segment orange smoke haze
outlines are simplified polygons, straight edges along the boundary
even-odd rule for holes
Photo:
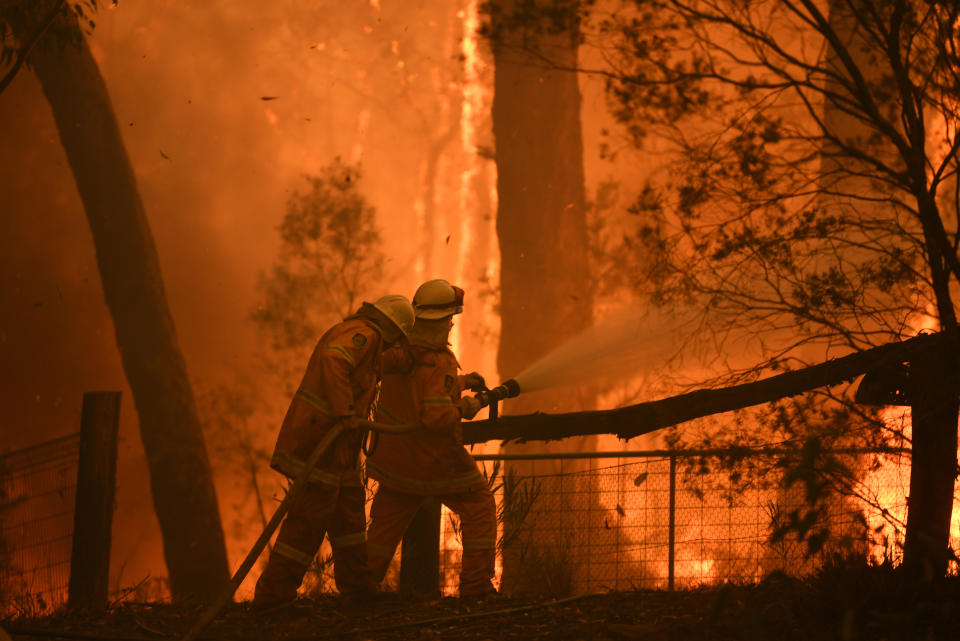
[[[492,75],[489,56],[476,33],[478,0],[390,3],[206,2],[165,0],[151,3],[124,2],[101,10],[89,41],[107,85],[157,245],[168,299],[196,394],[244,378],[257,384],[258,334],[248,314],[256,302],[256,275],[269,267],[278,247],[277,228],[288,196],[303,185],[302,179],[339,157],[363,166],[363,192],[377,211],[388,262],[383,291],[369,291],[370,298],[395,290],[410,295],[423,278],[445,277],[467,288],[469,302],[453,336],[461,363],[493,380],[498,324],[495,295],[480,295],[497,285],[499,262],[495,231],[496,180],[490,122]],[[0,385],[2,452],[78,431],[82,392],[104,389],[123,391],[111,587],[115,589],[166,575],[132,397],[122,369],[85,216],[52,116],[36,79],[24,70],[0,97]],[[261,528],[241,483],[215,464],[231,564],[235,566]],[[587,176],[608,177],[595,152],[604,107],[599,84],[583,79]],[[261,389],[277,412],[252,424],[258,445],[270,449],[286,401],[284,389]],[[265,469],[266,508],[280,479]]]
[[[249,315],[257,300],[257,275],[270,267],[279,246],[276,230],[290,195],[336,157],[362,164],[362,193],[376,209],[387,262],[382,289],[365,294],[367,299],[395,291],[411,295],[421,280],[442,276],[466,288],[468,300],[451,339],[463,368],[481,371],[490,383],[519,373],[494,371],[500,323],[496,313],[499,258],[495,227],[497,199],[490,116],[493,80],[490,56],[477,34],[479,0],[424,0],[418,3],[356,2],[214,2],[161,0],[149,3],[125,2],[100,12],[89,42],[105,79],[156,242],[169,303],[197,398],[203,404],[215,387],[243,383],[261,394],[269,407],[248,422],[254,445],[269,451],[288,399],[284,386],[264,374],[259,358],[263,343]],[[36,78],[24,70],[0,99],[0,453],[78,431],[82,392],[119,389],[123,392],[111,586],[115,590],[166,574],[135,410],[120,361],[84,212],[52,118]],[[618,161],[601,160],[602,129],[612,129],[600,78],[580,77],[587,191],[615,177],[620,183],[603,204],[612,220],[650,166],[621,148]],[[231,566],[235,568],[262,527],[246,478],[216,456],[222,432],[210,431],[206,441],[213,460]],[[259,478],[268,517],[281,478],[265,468]],[[595,448],[608,451],[624,446],[612,436],[594,439]],[[599,57],[585,48],[581,52],[584,67],[598,67]],[[617,402],[615,392],[600,395],[600,409]],[[256,569],[238,594],[249,598]],[[499,443],[473,450],[491,452]],[[650,441],[629,443],[636,450]]]

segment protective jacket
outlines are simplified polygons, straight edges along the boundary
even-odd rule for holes
[[[254,601],[259,604],[279,603],[294,599],[305,573],[326,535],[330,538],[333,551],[336,586],[342,594],[363,594],[373,590],[365,545],[365,491],[361,483],[358,467],[361,433],[356,429],[341,434],[312,469],[300,500],[292,505],[281,527],[267,565],[257,582]],[[366,419],[376,395],[378,382],[384,369],[410,368],[409,354],[402,350],[390,350],[390,356],[384,358],[382,333],[378,324],[358,314],[334,326],[321,337],[309,361],[301,383],[286,413],[271,462],[273,468],[290,477],[297,477],[316,445],[341,417],[352,415]]]
[[[463,390],[462,378],[458,374],[459,365],[453,353],[447,348],[439,350],[412,344],[408,349],[413,363],[408,372],[384,375],[376,417],[378,421],[396,424],[423,423],[425,431],[402,435],[380,434],[376,449],[366,461],[367,474],[382,485],[403,492],[425,495],[438,495],[485,489],[486,484],[476,464],[462,444],[461,416],[456,404]]]
[[[353,415],[364,419],[369,418],[371,406],[376,396],[378,383],[384,371],[409,367],[409,357],[401,350],[390,350],[391,357],[384,358],[382,348],[383,339],[381,329],[371,320],[355,316],[335,325],[321,337],[311,357],[300,385],[285,415],[271,461],[271,467],[293,479],[302,470],[314,447],[335,423],[338,417]],[[341,434],[310,473],[309,482],[337,487],[361,485],[358,463],[361,434],[356,431]]]

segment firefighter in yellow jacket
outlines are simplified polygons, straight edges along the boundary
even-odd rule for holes
[[[365,542],[365,491],[360,479],[358,463],[362,434],[357,421],[368,417],[383,372],[398,368],[409,368],[409,357],[404,350],[385,350],[409,332],[414,322],[414,310],[404,296],[392,295],[362,305],[358,312],[329,329],[320,339],[309,361],[300,386],[290,404],[280,430],[271,462],[272,467],[288,477],[295,478],[322,437],[339,421],[345,428],[309,474],[308,482],[299,501],[292,505],[280,530],[267,565],[256,586],[253,606],[261,607],[292,601],[313,558],[327,533],[333,549],[335,582],[341,595],[361,596],[374,590],[367,565]]]
[[[380,483],[371,508],[367,549],[373,580],[379,583],[384,577],[397,545],[426,496],[434,496],[460,517],[463,549],[460,588],[461,597],[483,597],[495,593],[491,580],[494,575],[496,540],[496,513],[495,500],[476,464],[462,444],[461,419],[474,417],[481,404],[471,396],[461,397],[463,389],[483,389],[484,381],[479,374],[458,375],[459,364],[448,346],[448,337],[454,315],[462,312],[463,291],[444,280],[431,280],[420,286],[413,300],[417,320],[407,339],[413,362],[410,372],[384,375],[377,414],[378,422],[401,424],[421,423],[426,430],[403,435],[379,434],[377,446],[366,462],[367,474]]]

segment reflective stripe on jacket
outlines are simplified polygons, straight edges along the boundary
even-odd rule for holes
[[[290,477],[296,477],[317,444],[339,417],[352,415],[367,419],[383,371],[382,334],[378,326],[370,320],[353,317],[335,325],[322,336],[312,354],[299,387],[290,404],[281,427],[271,462],[273,468]],[[359,432],[341,434],[319,461],[310,474],[311,482],[332,485],[361,485],[358,464],[361,436]]]
[[[422,423],[427,431],[402,435],[380,433],[377,448],[367,460],[366,467],[368,474],[382,484],[401,491],[419,494],[436,495],[485,488],[485,482],[476,464],[462,444],[461,418],[456,402],[460,399],[463,387],[456,359],[448,349],[435,350],[415,345],[409,348],[413,361],[413,369],[406,373],[385,375],[382,382],[376,420],[388,423]]]

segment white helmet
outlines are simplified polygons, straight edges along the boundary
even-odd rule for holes
[[[416,292],[413,299],[413,305],[415,310],[416,318],[429,319],[443,319],[462,312],[464,292],[461,288],[452,285],[444,279],[435,279],[423,283]]]
[[[415,320],[414,308],[404,295],[387,295],[376,300],[372,305],[384,315],[391,320],[404,335],[407,335],[412,328]]]

